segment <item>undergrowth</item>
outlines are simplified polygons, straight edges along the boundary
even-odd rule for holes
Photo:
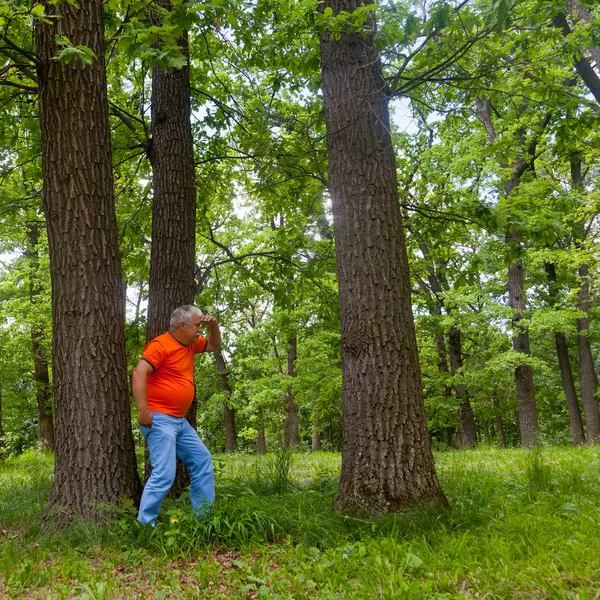
[[[119,507],[118,516],[102,528],[85,522],[75,523],[68,532],[54,533],[41,530],[40,519],[51,485],[51,457],[34,453],[0,464],[0,598],[316,598],[600,598],[600,543],[595,532],[600,517],[599,448],[587,447],[500,451],[492,448],[436,454],[436,463],[442,486],[452,506],[451,512],[432,506],[415,507],[400,515],[339,515],[334,509],[341,456],[327,453],[259,456],[216,456],[217,500],[211,511],[199,521],[193,517],[186,498],[166,501],[156,528],[138,526],[132,507]]]

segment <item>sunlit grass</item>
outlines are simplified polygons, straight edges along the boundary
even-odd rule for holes
[[[0,465],[0,522],[7,532],[0,536],[0,597],[47,598],[488,598],[600,598],[600,541],[595,531],[600,520],[600,447],[550,448],[533,451],[486,448],[435,454],[438,474],[452,507],[451,513],[435,507],[416,507],[400,515],[346,517],[333,511],[341,456],[328,453],[257,456],[217,456],[216,461],[218,499],[212,512],[199,522],[192,517],[186,498],[166,502],[157,529],[139,528],[132,510],[122,509],[118,518],[103,529],[83,522],[62,534],[40,533],[39,523],[51,481],[51,459],[34,453]]]

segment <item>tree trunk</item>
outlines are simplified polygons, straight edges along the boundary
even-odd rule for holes
[[[45,519],[69,519],[76,515],[97,519],[102,518],[102,503],[121,503],[123,498],[139,499],[141,488],[136,467],[126,370],[124,331],[124,307],[114,205],[111,148],[106,87],[103,5],[99,0],[83,0],[76,4],[44,2],[46,14],[58,16],[50,24],[36,20],[35,32],[41,137],[42,141],[43,201],[48,230],[53,316],[53,373],[55,392],[55,477]],[[88,47],[96,54],[90,66],[73,57],[69,64],[55,59],[59,51],[56,40],[60,34],[74,44]]]
[[[263,426],[258,427],[257,440],[257,453],[260,455],[265,455],[267,452],[266,440],[265,435],[265,430]]]
[[[495,392],[492,396],[492,402],[494,409],[496,424],[497,432],[498,430],[499,447],[503,449],[506,448],[506,443],[504,431],[503,426],[502,418],[499,406],[499,401],[498,397]]]
[[[459,385],[455,385],[455,393],[459,408],[460,424],[459,440],[462,447],[471,448],[475,446],[477,442],[476,428],[473,411],[471,405],[466,385],[463,384]],[[450,329],[449,336],[449,352],[451,372],[454,377],[462,366],[462,359],[461,336],[460,329],[454,326]]]
[[[297,448],[300,442],[299,427],[299,412],[292,386],[290,384],[285,399],[285,407],[286,413],[284,425],[284,446],[286,449]],[[288,341],[287,370],[288,377],[296,378],[295,364],[297,357],[297,338],[293,335]]]
[[[152,225],[152,240],[150,266],[147,337],[147,342],[168,330],[170,315],[176,307],[194,304],[195,290],[195,251],[196,197],[194,148],[191,126],[190,75],[189,64],[179,69],[164,70],[157,66],[152,70],[151,141],[149,156],[152,168],[153,194]],[[177,458],[177,474],[169,495],[177,498],[189,484],[189,473],[181,461]],[[188,35],[185,31],[178,41],[181,51],[187,58],[189,54]],[[196,399],[185,417],[196,429]],[[158,0],[156,4],[167,10],[173,10],[170,0]],[[160,19],[155,15],[152,21],[160,26]]]
[[[40,325],[33,325],[30,331],[34,364],[34,378],[36,390],[36,396],[38,411],[38,439],[42,446],[48,449],[54,449],[54,427],[52,413],[52,392],[49,374],[49,361],[43,346],[44,331]],[[27,244],[25,255],[28,261],[29,277],[29,296],[31,305],[35,307],[42,292],[39,282],[40,275],[39,258],[37,247],[39,242],[39,223],[34,223],[27,226]]]
[[[535,446],[538,442],[539,427],[538,422],[533,375],[533,370],[531,365],[524,363],[517,367],[515,372],[517,392],[520,436],[522,445],[529,448]],[[508,283],[509,303],[513,311],[513,347],[515,351],[528,357],[530,356],[530,344],[528,331],[523,323],[524,314],[526,307],[522,264],[519,259],[511,263],[508,268]],[[518,232],[514,230],[507,234],[507,243],[519,244]]]
[[[589,305],[589,264],[582,264],[579,268],[578,273],[581,287],[578,293],[578,308],[583,312],[583,317],[577,320],[579,360],[579,369],[580,387],[585,420],[585,425],[588,443],[596,443],[600,434],[600,416],[597,392],[598,382],[589,339],[589,323],[588,319]],[[576,154],[570,159],[572,185],[575,192],[580,191],[583,187],[583,179],[580,156]],[[585,222],[581,221],[576,232],[577,247],[581,246],[586,236]]]
[[[579,307],[585,316],[577,320],[579,359],[579,368],[580,384],[588,443],[597,443],[600,432],[600,417],[597,392],[598,382],[589,339],[589,322],[587,317],[589,309],[589,266],[585,263],[579,269],[581,288],[578,294],[579,300]]]
[[[573,446],[577,446],[583,444],[585,439],[582,420],[569,357],[566,336],[563,332],[555,332],[555,342],[562,383],[566,398],[567,405],[569,413]],[[553,307],[556,303],[557,287],[557,282],[556,269],[554,263],[545,263],[545,269],[547,274],[549,289],[550,302]]]
[[[410,295],[410,281],[398,195],[395,158],[390,132],[386,86],[374,41],[375,19],[369,17],[364,30],[355,33],[343,31],[338,40],[326,30],[321,40],[322,77],[329,158],[329,182],[333,208],[341,323],[341,346],[344,410],[342,468],[337,506],[339,510],[395,511],[416,503],[433,502],[448,506],[436,474],[426,421]],[[362,5],[358,0],[327,0],[323,5],[336,15],[341,11],[353,12]]]
[[[231,453],[236,452],[237,448],[237,435],[235,419],[236,412],[234,408],[228,406],[227,402],[224,402],[223,415],[226,437],[226,452]],[[228,397],[231,393],[231,389],[229,383],[225,361],[221,349],[214,352],[215,361],[220,375],[221,389]]]
[[[321,443],[318,424],[314,423],[312,425],[312,439],[311,448],[312,452],[316,452],[321,450]]]

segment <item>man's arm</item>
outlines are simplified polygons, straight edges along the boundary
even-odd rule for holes
[[[132,389],[138,412],[138,423],[146,427],[151,427],[153,417],[148,408],[148,404],[146,392],[147,382],[147,377],[154,369],[148,362],[141,359],[133,371],[132,376]]]
[[[209,334],[207,340],[208,342],[205,351],[210,352],[220,349],[222,341],[221,333],[219,325],[215,317],[208,315],[202,315],[200,319],[202,323],[208,325],[209,329]]]

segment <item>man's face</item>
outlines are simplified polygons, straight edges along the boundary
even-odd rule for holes
[[[188,323],[179,323],[179,329],[181,334],[182,342],[187,345],[195,343],[201,334],[202,330],[202,327],[200,315],[194,314],[190,322]]]

